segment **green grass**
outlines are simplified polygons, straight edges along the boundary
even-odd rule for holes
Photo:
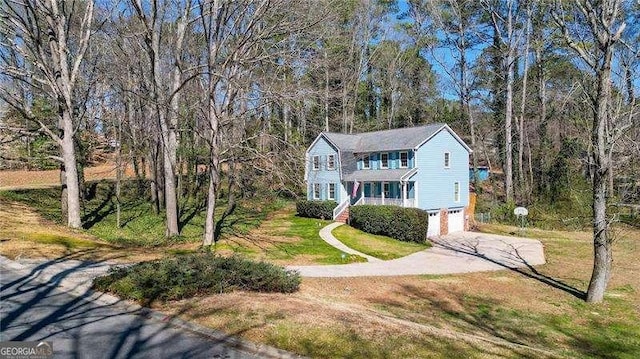
[[[269,225],[271,234],[299,239],[288,243],[279,243],[267,249],[267,256],[271,259],[292,259],[299,256],[309,256],[313,258],[314,262],[325,264],[340,264],[354,262],[365,262],[366,259],[358,256],[348,255],[343,257],[343,253],[339,250],[331,246],[322,240],[319,235],[319,230],[332,222],[318,219],[299,217],[292,214],[286,218],[270,220]]]
[[[28,233],[23,235],[25,235],[24,239],[35,242],[46,244],[59,245],[64,247],[68,249],[91,249],[96,248],[104,245],[99,242],[55,234],[36,232],[34,233]]]
[[[84,203],[82,217],[84,228],[91,234],[113,244],[132,247],[165,245],[180,242],[201,242],[205,219],[204,200],[198,204],[191,202],[181,204],[181,235],[167,240],[165,236],[165,213],[156,214],[147,198],[137,193],[134,182],[125,182],[123,187],[121,209],[121,228],[116,227],[116,201],[113,182],[102,181],[97,183],[95,197]],[[239,203],[234,212],[225,219],[220,227],[222,236],[244,234],[260,225],[268,213],[284,206],[285,202],[280,200],[272,201],[265,205],[254,200],[244,200]],[[61,224],[63,220],[60,209],[60,188],[0,191],[0,199],[17,201],[30,206],[45,218]],[[217,202],[216,219],[220,218],[226,207],[225,199]]]
[[[336,238],[349,247],[363,253],[380,259],[387,260],[400,258],[425,249],[431,246],[427,243],[419,243],[399,241],[389,237],[379,235],[375,235],[367,233],[346,225],[342,225],[334,229],[332,233]]]

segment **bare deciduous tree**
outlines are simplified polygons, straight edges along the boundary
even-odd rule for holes
[[[78,107],[82,103],[77,100],[76,86],[81,75],[81,69],[91,37],[94,15],[94,1],[70,2],[53,0],[24,1],[6,1],[3,5],[4,14],[0,19],[0,32],[2,36],[2,45],[0,69],[1,74],[17,80],[28,88],[29,96],[22,96],[20,89],[3,86],[0,90],[0,97],[18,111],[27,119],[33,122],[56,142],[60,148],[63,173],[61,177],[64,189],[62,202],[67,211],[67,225],[75,229],[81,227],[81,216],[80,189],[75,142],[76,133],[79,126]],[[43,96],[56,110],[58,123],[57,128],[38,119],[32,112],[32,102],[35,96]]]

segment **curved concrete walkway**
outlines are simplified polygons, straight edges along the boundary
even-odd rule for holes
[[[332,246],[342,251],[342,252],[357,255],[366,258],[370,262],[381,262],[382,260],[366,254],[362,253],[347,246],[332,235],[332,230],[344,224],[340,222],[334,222],[322,228],[319,233],[320,237],[326,242]]]
[[[434,247],[398,259],[386,261],[377,260],[366,263],[355,263],[339,265],[288,266],[288,269],[298,270],[303,277],[345,277],[413,275],[429,274],[436,275],[499,270],[540,265],[545,263],[543,246],[541,242],[531,239],[470,232],[457,232],[432,241]],[[320,235],[324,240],[333,245],[335,240],[342,246],[336,247],[348,253],[362,255],[344,245],[331,235],[331,230],[341,224],[332,223],[321,230]]]

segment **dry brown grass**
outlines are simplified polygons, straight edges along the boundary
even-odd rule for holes
[[[55,186],[60,186],[60,170],[29,171],[25,170],[7,171],[0,171],[0,190],[22,189],[33,188],[43,188]],[[107,163],[96,166],[84,168],[84,172],[85,180],[89,181],[105,179],[115,179],[116,175],[116,168],[114,163]],[[134,177],[133,169],[130,165],[125,172],[125,177]]]
[[[592,247],[588,232],[530,231],[531,236],[540,236],[544,242],[548,263],[535,269],[539,275],[548,277],[547,282],[530,277],[532,272],[501,271],[450,276],[420,276],[365,278],[305,278],[300,291],[292,295],[232,293],[157,306],[158,308],[231,333],[237,333],[249,339],[281,346],[315,356],[314,351],[299,344],[308,340],[295,331],[301,330],[316,334],[314,327],[335,333],[335,337],[321,339],[330,342],[347,333],[357,332],[356,345],[373,342],[383,343],[389,338],[403,338],[412,343],[413,333],[438,338],[445,343],[464,343],[460,350],[490,356],[518,357],[522,356],[539,357],[549,354],[563,356],[568,353],[601,354],[598,347],[590,348],[592,338],[579,329],[616,323],[634,323],[640,316],[640,297],[636,294],[640,287],[640,251],[638,244],[640,233],[637,229],[624,228],[615,245],[616,259],[608,297],[613,299],[599,305],[588,306],[573,295],[549,284],[555,281],[582,291],[588,284],[592,263]],[[514,232],[514,227],[495,226],[484,229],[505,233]],[[577,345],[580,340],[588,343]],[[414,354],[422,352],[415,348]]]
[[[592,245],[589,233],[528,230],[524,235],[542,239],[548,264],[536,267],[537,274],[530,271],[517,272],[509,270],[446,276],[415,276],[359,278],[304,278],[299,292],[293,294],[231,293],[153,305],[158,309],[226,332],[314,357],[500,357],[599,356],[611,352],[611,357],[640,351],[632,341],[627,348],[622,338],[637,336],[640,313],[640,230],[619,226],[614,249],[615,264],[606,303],[590,306],[566,291],[556,288],[561,284],[581,291],[587,287],[592,265]],[[141,261],[167,255],[167,248],[136,250],[116,248],[90,236],[43,220],[27,207],[13,203],[2,203],[0,210],[0,253],[10,256],[25,255],[55,258],[72,252],[88,258],[119,258],[124,261]],[[262,248],[292,241],[296,238],[273,236],[274,229],[268,221],[248,237],[228,239],[238,245]],[[515,227],[493,225],[482,227],[486,231],[508,234],[518,232]],[[194,244],[170,247],[176,249],[190,250]],[[274,214],[274,219],[287,215],[282,211]],[[54,237],[43,240],[43,234]]]

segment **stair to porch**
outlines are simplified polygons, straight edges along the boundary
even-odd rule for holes
[[[335,219],[336,222],[347,223],[349,218],[349,206],[347,206]]]

